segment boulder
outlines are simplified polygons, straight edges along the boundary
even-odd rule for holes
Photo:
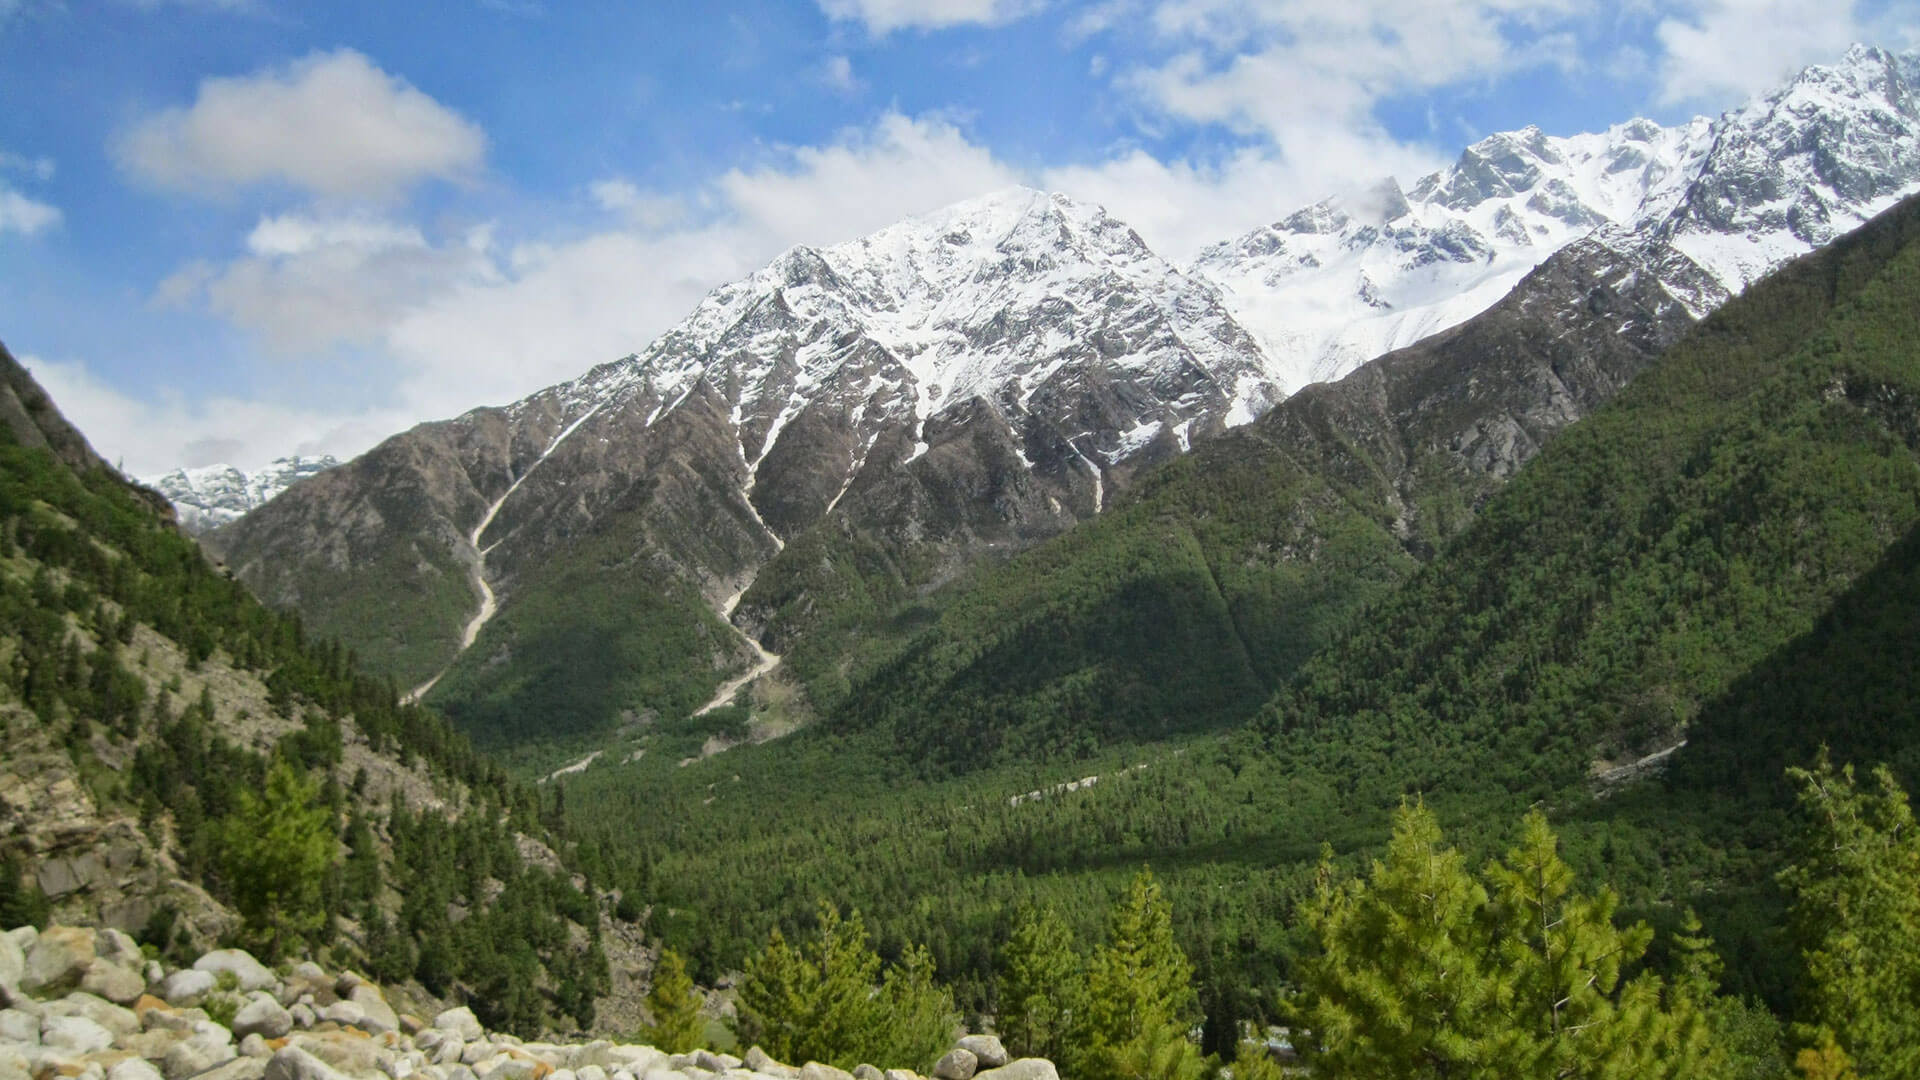
[[[137,942],[125,932],[114,928],[107,928],[96,931],[95,944],[96,956],[114,965],[130,968],[138,972],[144,967],[145,959]]]
[[[290,1007],[288,1011],[293,1023],[300,1029],[308,1029],[318,1022],[318,1015],[310,1005],[305,1003],[296,1003]]]
[[[94,943],[95,935],[92,930],[72,927],[51,927],[38,935],[26,956],[26,967],[19,984],[20,989],[33,993],[45,994],[63,991],[78,985],[95,959]]]
[[[275,1039],[287,1036],[293,1027],[292,1015],[271,995],[257,990],[234,1015],[231,1030],[236,1037],[244,1038],[255,1033],[266,1039]]]
[[[33,1072],[29,1058],[18,1048],[0,1043],[0,1080],[33,1080]]]
[[[910,1070],[893,1068],[886,1070],[884,1074],[885,1080],[922,1080],[919,1076]]]
[[[940,1058],[933,1068],[931,1075],[936,1080],[972,1080],[978,1070],[978,1060],[972,1052],[964,1048],[956,1047]]]
[[[363,1013],[362,1020],[356,1025],[374,1035],[399,1030],[399,1019],[378,988],[369,984],[361,984],[350,990],[347,1000],[361,1007]]]
[[[56,1001],[44,1003],[44,1010],[47,1016],[82,1016],[99,1024],[117,1036],[138,1032],[143,1026],[140,1018],[134,1011],[85,992],[74,992]]]
[[[70,1050],[83,1054],[103,1051],[111,1047],[115,1038],[114,1033],[95,1021],[79,1014],[46,1018],[41,1027],[40,1042],[43,1046]]]
[[[484,1029],[470,1008],[463,1006],[444,1011],[436,1015],[431,1023],[433,1028],[455,1035],[465,1041],[473,1041],[483,1038],[485,1034]]]
[[[817,1062],[808,1062],[800,1069],[800,1080],[853,1080],[851,1074],[835,1067]]]
[[[193,1080],[262,1080],[267,1064],[266,1057],[251,1057],[242,1055],[194,1076]]]
[[[188,1006],[197,1004],[217,987],[216,975],[210,971],[188,969],[174,972],[161,981],[158,987],[158,996],[174,1006]]]
[[[1050,1060],[1039,1058],[1025,1058],[1014,1060],[1003,1066],[975,1074],[974,1080],[1059,1080],[1057,1070]]]
[[[236,1051],[232,1044],[196,1037],[176,1041],[164,1054],[161,1064],[166,1080],[186,1080],[236,1057]]]
[[[105,1080],[164,1080],[159,1070],[149,1062],[141,1058],[136,1057],[121,1061],[107,1071]]]
[[[955,1045],[972,1053],[977,1060],[980,1069],[992,1069],[1006,1065],[1012,1059],[997,1036],[973,1034],[964,1036]]]
[[[704,1049],[694,1051],[692,1064],[697,1067],[715,1073],[723,1073],[740,1064],[742,1059],[734,1058],[729,1061],[711,1051]]]
[[[357,1003],[343,1000],[334,1002],[319,1011],[320,1020],[338,1024],[347,1027],[358,1027],[366,1018],[365,1010]]]
[[[245,950],[235,949],[223,949],[210,952],[200,957],[193,966],[195,970],[212,974],[217,978],[222,973],[231,973],[237,980],[239,989],[243,991],[272,990],[278,981],[272,972]]]
[[[41,1019],[18,1009],[8,1008],[0,1011],[0,1041],[34,1045],[39,1043],[40,1037]]]
[[[344,1076],[315,1056],[297,1047],[290,1046],[277,1051],[266,1064],[263,1075],[264,1080],[347,1080]]]
[[[760,1046],[755,1045],[746,1052],[743,1061],[745,1067],[755,1073],[794,1080],[800,1076],[800,1069],[774,1061]]]
[[[139,968],[102,958],[95,958],[80,982],[80,989],[121,1005],[130,1005],[144,995],[148,983]]]
[[[885,1080],[885,1074],[875,1066],[863,1063],[856,1066],[853,1071],[854,1080]]]
[[[26,955],[10,936],[0,936],[0,998],[9,998],[12,993],[18,990],[20,983],[26,972]]]
[[[238,1052],[242,1057],[264,1059],[270,1057],[274,1050],[267,1038],[256,1032],[248,1034],[241,1039],[238,1046]]]

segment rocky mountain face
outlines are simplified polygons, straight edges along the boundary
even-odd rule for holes
[[[1633,236],[1643,247],[1665,247],[1672,265],[1652,260],[1663,281],[1699,317],[1784,261],[1826,243],[1885,209],[1920,180],[1920,58],[1856,45],[1835,65],[1810,67],[1785,86],[1720,116],[1668,129],[1640,118],[1599,133],[1555,138],[1534,127],[1490,136],[1463,151],[1456,163],[1403,188],[1391,179],[1357,194],[1327,200],[1204,252],[1190,270],[1219,286],[1228,309],[1262,343],[1271,376],[1288,390],[1340,377],[1370,358],[1414,342],[1484,310],[1555,250],[1598,229]]]
[[[820,1063],[787,1066],[754,1047],[741,1057],[704,1050],[679,1055],[631,1042],[528,1040],[485,1027],[472,1007],[448,1007],[412,986],[381,986],[352,971],[332,973],[307,960],[277,972],[241,949],[217,949],[179,967],[147,960],[135,942],[119,930],[56,925],[19,927],[0,935],[0,1076],[17,1077],[62,1076],[93,1080],[390,1080],[395,1076],[439,1080],[659,1080],[726,1076],[749,1080],[853,1080],[854,1074]],[[994,1035],[967,1035],[934,1068],[943,1080],[1058,1080],[1053,1063],[1037,1058],[1012,1059]],[[858,1075],[897,1080],[920,1080],[913,1070],[862,1065]]]
[[[314,457],[291,456],[278,459],[251,474],[228,464],[178,469],[162,475],[140,479],[142,483],[165,496],[175,508],[182,527],[199,535],[224,525],[261,506],[294,483],[340,464],[333,456]]]
[[[745,280],[723,287],[644,351],[513,404],[418,428],[299,486],[219,532],[237,572],[262,595],[352,643],[475,729],[507,740],[651,722],[723,703],[733,675],[773,671],[789,647],[841,652],[900,602],[1096,515],[1143,470],[1267,412],[1287,394],[1484,311],[1556,250],[1581,239],[1588,262],[1641,276],[1689,317],[1709,311],[1763,270],[1862,220],[1920,180],[1914,61],[1859,48],[1722,118],[1667,130],[1640,120],[1598,134],[1555,139],[1532,129],[1487,138],[1435,175],[1310,207],[1176,269],[1100,209],[1021,189],[974,200],[832,249],[795,248]],[[1495,476],[1518,466],[1587,392],[1530,378],[1498,392],[1538,395],[1451,434]],[[1447,394],[1485,395],[1488,384],[1472,382]]]

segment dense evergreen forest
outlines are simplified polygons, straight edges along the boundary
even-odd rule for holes
[[[1613,403],[1550,444],[1424,566],[1393,568],[1369,585],[1379,559],[1331,560],[1326,589],[1367,597],[1295,671],[1250,663],[1245,643],[1191,631],[1208,622],[1147,592],[1128,592],[1150,616],[1123,628],[1105,603],[1115,581],[1203,573],[1164,494],[1128,508],[929,601],[918,635],[856,683],[822,725],[779,742],[693,761],[702,731],[664,729],[641,760],[568,779],[564,799],[598,874],[634,883],[656,901],[651,923],[707,979],[745,963],[775,924],[800,933],[821,897],[862,910],[884,956],[923,942],[965,1010],[995,1010],[994,957],[1024,907],[1054,907],[1079,941],[1096,941],[1105,910],[1144,863],[1160,873],[1210,1021],[1274,1015],[1274,995],[1297,980],[1307,948],[1298,914],[1313,892],[1321,842],[1349,869],[1378,849],[1403,798],[1421,796],[1474,863],[1508,848],[1525,807],[1545,807],[1575,871],[1619,890],[1623,913],[1672,932],[1697,908],[1726,961],[1725,985],[1790,1010],[1797,964],[1774,874],[1786,858],[1787,766],[1807,765],[1818,745],[1864,767],[1886,761],[1911,785],[1914,747],[1912,534],[1920,522],[1920,206],[1903,205],[1822,253],[1791,265],[1706,320]],[[1265,695],[1252,725],[1211,735],[1213,703],[1155,698],[1155,672],[1205,672],[1225,696]],[[1038,667],[1061,668],[1060,649],[1097,653],[1082,694],[1002,694]],[[1239,501],[1287,497],[1249,470]],[[1668,768],[1628,783],[1642,757]],[[1177,465],[1145,487],[1187,483]],[[1051,786],[1090,775],[1100,781],[1072,792]]]

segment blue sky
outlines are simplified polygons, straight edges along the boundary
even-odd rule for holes
[[[795,243],[828,244],[1005,184],[1029,183],[1102,203],[1175,260],[1346,186],[1430,170],[1481,134],[1536,123],[1554,134],[1598,129],[1638,114],[1667,122],[1732,106],[1807,63],[1835,59],[1852,40],[1913,46],[1914,0],[1629,0],[1621,5],[1555,0],[762,0],[699,4],[465,0],[317,4],[277,0],[0,0],[0,338],[38,374],[102,450],[138,473],[227,459],[250,467],[285,452],[356,452],[408,424],[503,402],[643,346],[711,289]]]

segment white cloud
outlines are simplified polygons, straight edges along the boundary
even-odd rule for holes
[[[871,34],[881,36],[898,29],[940,29],[969,24],[998,25],[1025,17],[1045,6],[1046,0],[818,0],[821,10],[832,19],[862,23]]]
[[[480,128],[351,49],[328,53],[315,53],[286,66],[245,76],[202,80],[193,106],[169,108],[136,124],[116,141],[115,151],[122,166],[159,186],[198,194],[218,194],[259,183],[283,183],[326,197],[391,197],[422,178],[464,178],[480,167],[486,140]]]
[[[485,233],[468,232],[434,245],[414,226],[373,218],[324,218],[286,215],[262,218],[245,239],[246,254],[218,267],[203,261],[190,262],[160,284],[153,300],[164,307],[204,305],[281,354],[298,354],[340,345],[371,345],[411,309],[467,281],[487,281],[496,276]]]
[[[23,173],[40,182],[50,181],[54,177],[57,165],[51,157],[31,157],[0,150],[0,170]]]
[[[854,74],[850,59],[844,55],[832,55],[827,58],[822,70],[822,81],[829,87],[843,93],[853,93],[862,88],[863,84]]]
[[[100,453],[135,476],[151,476],[184,465],[228,463],[254,469],[285,453],[361,452],[411,422],[409,414],[399,409],[369,411],[349,415],[219,395],[190,398],[174,389],[137,397],[123,392],[99,377],[84,364],[23,355],[20,360]]]
[[[0,185],[0,233],[11,231],[30,236],[56,226],[62,221],[62,213],[57,207],[37,201]]]
[[[1876,39],[1875,29],[1862,24],[1853,0],[1693,0],[1682,5],[1683,11],[1659,23],[1657,35],[1665,54],[1659,70],[1659,93],[1662,104],[1715,100],[1732,95],[1744,96],[1768,89],[1804,66],[1836,60],[1852,42]]]

